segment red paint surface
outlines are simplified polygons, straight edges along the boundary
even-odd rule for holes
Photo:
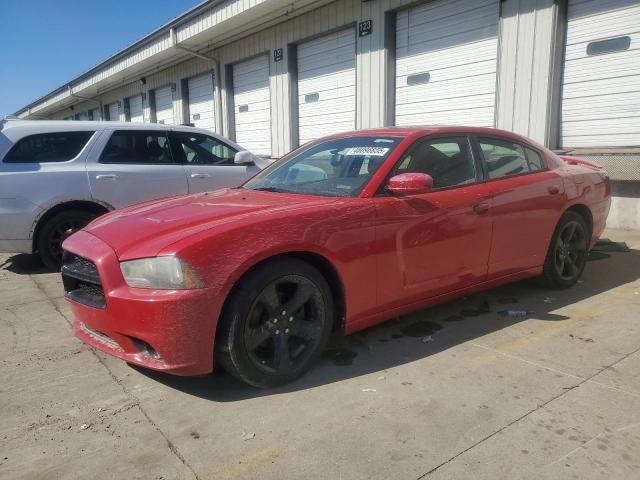
[[[394,316],[495,285],[540,274],[551,236],[562,213],[573,205],[585,205],[593,216],[593,243],[603,231],[609,208],[609,177],[591,165],[566,163],[550,151],[518,135],[493,129],[456,127],[377,129],[333,136],[367,135],[404,137],[357,198],[336,198],[232,189],[149,202],[119,210],[101,217],[65,242],[63,247],[97,263],[106,295],[106,309],[100,310],[70,301],[75,315],[74,333],[86,343],[133,363],[182,375],[209,373],[212,369],[215,332],[220,311],[234,283],[255,264],[280,253],[307,252],[322,257],[333,266],[339,278],[344,296],[345,332],[350,333]],[[453,134],[488,134],[531,145],[544,153],[549,170],[403,197],[377,195],[397,161],[415,140],[429,135]],[[205,289],[188,291],[158,291],[127,287],[120,272],[119,261],[158,255],[176,255],[191,265],[204,282]],[[146,341],[162,356],[160,362],[139,354],[129,336]],[[109,336],[119,344],[118,349],[101,342],[81,328],[82,323]]]

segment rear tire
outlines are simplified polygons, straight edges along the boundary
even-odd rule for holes
[[[567,211],[562,216],[557,225],[548,250],[543,269],[543,279],[546,286],[555,289],[565,289],[571,287],[578,281],[584,270],[588,254],[588,246],[590,242],[590,234],[587,224],[582,216],[572,211]]]
[[[273,387],[287,383],[299,377],[307,371],[326,347],[332,328],[334,316],[333,300],[331,291],[325,279],[314,267],[303,261],[293,258],[278,258],[258,266],[247,274],[234,288],[223,310],[218,329],[216,352],[216,361],[228,372],[243,382],[258,388]]]
[[[70,209],[55,214],[50,218],[46,222],[39,231],[37,242],[38,252],[41,259],[45,266],[52,270],[60,270],[62,255],[62,242],[72,234],[83,228],[92,220],[98,216],[94,213],[83,209]]]

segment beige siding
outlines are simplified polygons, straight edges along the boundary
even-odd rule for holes
[[[550,124],[549,113],[550,109],[549,100],[552,88],[551,71],[553,48],[553,36],[556,14],[553,0],[508,0],[502,3],[499,62],[497,112],[497,127],[522,134],[542,143],[547,143]]]
[[[269,53],[272,152],[277,158],[291,149],[291,117],[297,113],[291,111],[291,83],[293,78],[288,69],[287,46],[326,32],[353,25],[364,20],[372,20],[372,35],[356,38],[356,129],[384,126],[389,95],[392,88],[387,74],[388,54],[385,48],[385,12],[399,9],[414,3],[407,0],[373,0],[367,3],[356,0],[340,0],[316,8],[236,40],[228,39],[228,44],[209,50],[206,55],[217,59],[221,70],[215,74],[215,89],[218,131],[224,135],[231,136],[233,116],[229,114],[228,98],[231,93],[226,84],[225,66],[264,53]],[[507,0],[502,3],[496,119],[498,127],[516,131],[546,143],[551,123],[548,98],[551,92],[550,76],[556,13],[553,0]],[[175,83],[174,117],[176,123],[184,123],[181,80],[216,69],[216,62],[194,57],[169,66],[160,66],[145,73],[146,85],[141,85],[139,81],[118,84],[116,80],[102,83],[96,98],[104,105],[138,94],[157,88]],[[202,13],[178,28],[176,34],[180,41],[201,34],[205,30],[229,19],[231,15],[253,8],[266,8],[264,0],[228,0]],[[277,48],[283,48],[283,60],[274,62],[273,50]],[[52,105],[68,96],[66,92],[42,103]],[[60,117],[68,115],[69,109],[54,114]],[[148,102],[145,102],[145,117],[149,119]],[[144,48],[165,48],[159,43]]]

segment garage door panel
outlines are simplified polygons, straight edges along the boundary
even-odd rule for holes
[[[454,100],[458,98],[466,97],[468,102],[469,97],[476,97],[489,95],[495,97],[495,77],[492,75],[484,75],[480,77],[472,77],[462,78],[450,81],[430,84],[428,89],[420,88],[424,85],[407,86],[397,89],[396,94],[396,103],[399,105],[416,103],[421,104],[431,101],[450,99]],[[469,90],[469,84],[472,80],[474,88]]]
[[[269,56],[264,55],[242,62],[233,65],[234,116],[235,122],[235,136],[238,143],[255,154],[262,155],[271,155],[271,112],[269,82]]]
[[[212,72],[210,72],[194,77],[188,79],[189,116],[190,114],[189,122],[198,128],[207,129],[213,131],[215,130],[215,122],[214,83],[214,78]]]
[[[561,143],[563,147],[600,146],[631,146],[640,144],[640,3],[626,0],[584,1],[570,0],[568,6],[568,19],[565,54],[563,68],[561,129]],[[629,49],[589,56],[587,49],[591,42],[628,35],[631,40]]]
[[[420,124],[447,124],[460,123],[485,126],[492,126],[494,121],[498,40],[499,0],[465,1],[454,2],[439,0],[398,12],[396,29],[396,101],[395,123],[399,125]]]
[[[355,30],[350,28],[339,32],[332,33],[299,45],[297,51],[298,81],[298,109],[299,143],[302,144],[322,136],[355,129],[356,76],[355,71]]]
[[[155,90],[156,121],[161,124],[174,124],[173,105],[173,93],[171,87],[169,86],[161,88]]]
[[[144,117],[143,100],[141,95],[137,95],[129,98],[129,110],[130,122],[135,123],[144,123]]]
[[[407,43],[412,45],[431,44],[433,41],[436,47],[443,46],[457,45],[470,40],[473,41],[485,38],[493,38],[497,33],[497,26],[495,20],[495,12],[492,5],[487,14],[467,20],[460,20],[444,22],[436,26],[429,22],[419,25],[410,24],[409,34],[406,37]]]
[[[108,107],[109,111],[109,120],[112,121],[119,121],[119,107],[117,103],[112,103],[111,105],[110,103]]]
[[[343,72],[338,72],[334,75],[325,75],[321,77],[306,80],[299,82],[298,89],[299,96],[302,97],[307,94],[316,92],[320,93],[324,93],[319,99],[344,97],[345,96],[355,96],[356,90],[355,82],[353,78],[353,72],[347,71]]]
[[[446,125],[472,125],[484,127],[491,127],[493,124],[493,106],[485,107],[462,109],[454,111],[434,112],[421,112],[413,114],[404,114],[399,118],[403,125],[422,125],[420,124],[433,125],[439,124]]]

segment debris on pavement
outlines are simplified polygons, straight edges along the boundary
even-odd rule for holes
[[[545,297],[543,300],[544,303],[552,303],[553,299],[550,297]]]
[[[629,252],[629,246],[624,242],[615,242],[609,239],[599,239],[596,243],[592,250],[596,251],[605,252]]]
[[[247,432],[243,431],[242,434],[242,440],[245,441],[255,438],[255,433],[251,432]]]
[[[372,388],[365,388],[361,390],[363,391],[361,392],[377,392],[377,390]]]
[[[91,425],[85,423],[84,425],[83,423],[80,427],[81,430],[85,430],[89,428],[90,426]]]
[[[433,337],[429,335],[422,338],[422,342],[425,343],[432,342],[434,341]]]
[[[517,310],[509,309],[507,310],[500,311],[498,312],[501,316],[516,317],[522,318],[527,316],[533,312],[525,310]]]
[[[518,299],[514,297],[500,297],[502,298],[498,298],[497,302],[501,304],[513,304],[518,303]]]

